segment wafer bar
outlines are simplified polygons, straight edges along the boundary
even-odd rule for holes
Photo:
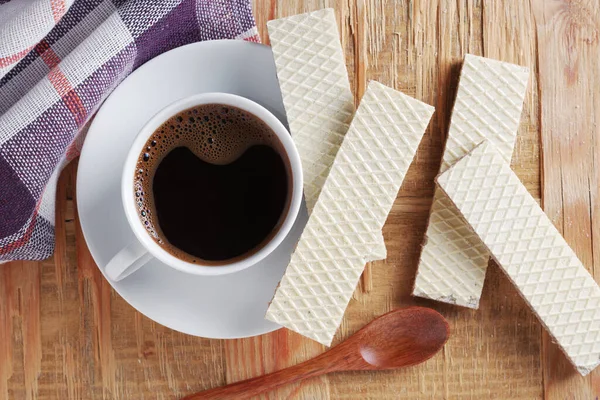
[[[267,24],[284,103],[292,137],[300,155],[303,168],[305,201],[310,215],[352,119],[355,109],[336,21],[333,9],[330,8],[271,21]],[[382,236],[369,262],[385,258],[387,254],[384,241]]]
[[[300,155],[303,167],[305,200],[310,214],[328,174],[354,114],[355,108],[337,25],[333,9],[324,9],[313,12],[270,21],[267,24],[278,77],[291,134]]]
[[[496,145],[503,159],[508,165],[513,151],[529,75],[528,69],[520,66],[467,54],[463,65],[440,172],[444,171],[486,138]],[[436,189],[419,264],[413,295],[471,308],[478,308],[489,258],[485,247],[464,222],[456,209],[445,195]]]
[[[586,375],[600,363],[600,288],[573,251],[506,162],[505,158],[497,151],[491,143],[486,141],[437,178],[437,182],[484,244],[500,267],[508,276],[555,341],[582,375]]]
[[[373,254],[381,240],[382,228],[433,112],[432,107],[372,80],[366,91],[321,192],[281,282],[267,311],[266,318],[323,344],[329,346],[338,327],[367,260],[373,259]]]

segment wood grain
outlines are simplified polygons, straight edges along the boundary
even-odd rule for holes
[[[599,39],[600,11],[596,0],[428,0],[253,0],[260,35],[267,44],[266,20],[326,7],[335,8],[355,98],[358,102],[369,79],[376,79],[436,107],[436,112],[383,231],[389,258],[371,264],[346,313],[335,343],[349,336],[373,318],[399,306],[415,304],[429,306],[441,312],[450,322],[453,335],[441,353],[422,365],[400,371],[344,372],[286,387],[260,397],[266,399],[469,399],[492,398],[529,399],[593,399],[600,396],[600,371],[583,378],[577,376],[495,264],[489,268],[480,309],[475,311],[411,298],[410,292],[433,193],[433,179],[438,170],[462,58],[467,52],[529,66],[532,72],[512,167],[555,222],[590,271],[600,280],[597,256],[600,252],[598,163],[600,103]],[[13,262],[0,268],[0,399],[175,399],[191,393],[271,372],[300,362],[321,353],[324,347],[285,330],[254,338],[222,341],[191,337],[160,326],[135,311],[111,289],[94,265],[77,223],[75,189],[76,164],[71,164],[62,174],[57,193],[56,246],[54,258],[40,262]]]
[[[597,159],[600,140],[598,124],[600,120],[600,66],[598,62],[600,55],[600,16],[598,12],[598,3],[594,1],[556,1],[534,3],[534,11],[538,40],[541,145],[543,161],[543,208],[596,280],[600,280],[599,242],[598,198],[600,184]],[[544,333],[542,358],[544,374],[544,388],[547,398],[597,398],[600,388],[600,371],[596,370],[585,378],[577,375],[548,335]]]

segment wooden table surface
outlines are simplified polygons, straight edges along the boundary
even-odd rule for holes
[[[541,200],[544,208],[596,279],[600,281],[600,213],[598,160],[600,108],[600,12],[597,0],[508,0],[500,1],[452,0],[369,0],[295,1],[255,0],[254,9],[262,38],[267,43],[266,20],[329,6],[336,9],[352,85],[358,102],[368,79],[376,79],[436,107],[436,112],[383,231],[389,254],[387,260],[370,265],[347,311],[335,342],[342,340],[375,317],[397,307],[418,304],[438,309],[450,322],[453,334],[443,351],[423,365],[399,371],[337,374],[279,390],[265,397],[271,399],[460,399],[465,398],[548,399],[596,399],[600,393],[600,369],[584,378],[576,374],[506,278],[494,264],[489,270],[479,311],[411,298],[410,294],[434,188],[433,179],[439,166],[463,54],[467,52],[528,66],[532,72],[512,166],[532,194]],[[75,193],[76,161],[65,170],[59,182],[56,227],[56,250],[53,258],[42,262],[14,262],[0,267],[0,399],[173,399],[189,393],[277,370],[319,354],[324,347],[286,330],[244,340],[210,340],[184,335],[159,325],[139,314],[113,291],[97,269],[87,249],[78,223]]]

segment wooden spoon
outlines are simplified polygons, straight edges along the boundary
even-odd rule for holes
[[[245,399],[290,383],[332,372],[394,369],[418,364],[429,359],[441,349],[449,337],[449,327],[447,321],[436,311],[422,307],[411,307],[392,311],[375,319],[345,341],[314,358],[303,363],[266,375],[231,384],[227,386],[212,389],[187,396],[182,400],[217,399]]]

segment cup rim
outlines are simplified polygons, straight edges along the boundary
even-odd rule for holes
[[[155,257],[170,267],[181,271],[198,275],[223,275],[243,270],[258,263],[275,250],[283,241],[290,231],[298,215],[302,199],[303,178],[300,157],[289,132],[281,122],[269,111],[261,105],[247,98],[232,94],[219,92],[211,92],[192,95],[178,100],[161,109],[140,129],[129,149],[123,168],[121,187],[122,202],[128,222],[138,241]],[[261,248],[249,256],[242,259],[214,266],[203,265],[186,262],[170,254],[154,241],[143,227],[136,210],[134,198],[134,173],[139,155],[151,134],[166,120],[179,112],[191,107],[205,104],[221,104],[239,108],[252,114],[267,124],[277,136],[284,149],[289,160],[290,168],[293,178],[290,203],[286,214],[278,230],[268,242]]]

